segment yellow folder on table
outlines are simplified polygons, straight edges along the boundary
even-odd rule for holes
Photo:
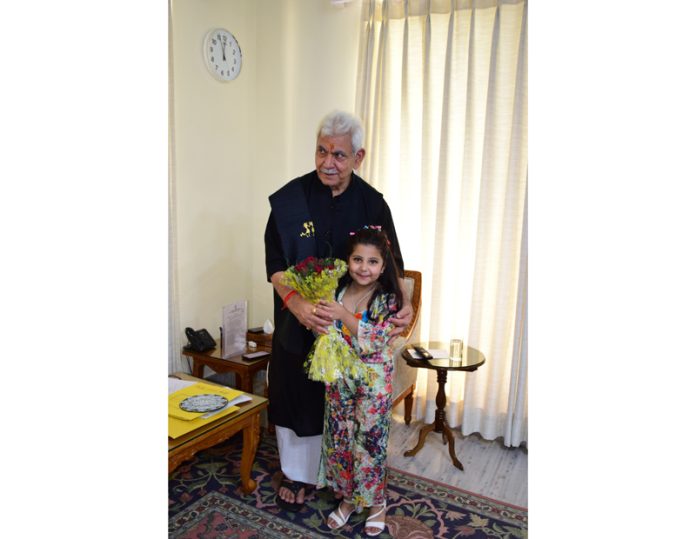
[[[192,396],[206,394],[213,394],[225,397],[230,402],[244,393],[241,391],[221,386],[212,385],[199,382],[169,394],[168,411],[168,434],[170,438],[175,438],[192,431],[207,423],[212,422],[239,409],[239,407],[232,405],[216,412],[208,413],[202,413],[186,412],[179,407],[180,403],[185,399]]]

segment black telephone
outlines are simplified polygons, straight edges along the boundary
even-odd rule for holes
[[[188,326],[185,330],[189,343],[185,348],[197,352],[203,352],[214,349],[216,346],[215,340],[206,329],[194,330]]]

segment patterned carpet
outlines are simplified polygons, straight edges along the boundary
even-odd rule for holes
[[[312,495],[302,511],[295,513],[286,512],[275,506],[275,492],[270,479],[280,470],[274,437],[264,433],[256,457],[251,476],[259,483],[256,491],[249,495],[242,494],[238,487],[241,446],[241,434],[196,456],[195,460],[183,464],[169,476],[169,538],[190,539],[237,538],[241,539],[334,537],[341,538],[366,537],[363,528],[367,512],[352,515],[349,521],[341,530],[331,531],[323,522],[337,504],[331,492],[318,491]],[[405,539],[446,538],[527,538],[527,510],[502,503],[390,468],[388,472],[388,504],[387,527],[379,537]]]

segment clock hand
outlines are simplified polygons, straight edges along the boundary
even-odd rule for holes
[[[226,61],[225,48],[225,43],[221,41],[222,51],[223,57],[223,61],[227,62]]]

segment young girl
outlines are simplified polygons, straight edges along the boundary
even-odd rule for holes
[[[365,533],[370,536],[378,535],[385,527],[386,507],[385,488],[387,445],[392,406],[391,386],[393,367],[392,353],[387,344],[389,332],[393,326],[388,321],[402,306],[402,297],[397,270],[386,234],[377,227],[366,227],[351,235],[348,244],[348,271],[339,288],[337,302],[320,301],[316,309],[327,317],[333,319],[366,368],[365,373],[357,379],[346,377],[326,386],[324,425],[318,487],[330,486],[341,500],[339,507],[328,516],[327,526],[334,530],[343,526],[354,511],[369,507],[370,511],[365,524]]]

